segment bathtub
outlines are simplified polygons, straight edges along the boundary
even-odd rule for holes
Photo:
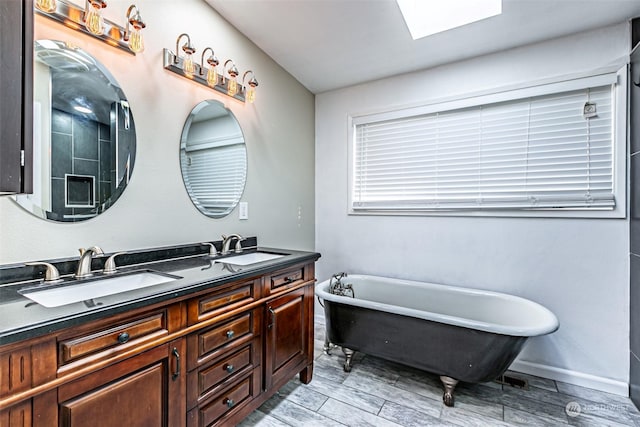
[[[316,294],[324,306],[327,336],[326,351],[331,348],[329,343],[341,347],[346,356],[344,371],[351,371],[353,352],[358,351],[438,374],[444,386],[443,402],[448,406],[454,406],[453,391],[458,381],[473,383],[491,381],[503,374],[519,353],[528,338],[552,333],[559,328],[558,318],[550,311],[537,303],[520,297],[495,292],[405,280],[354,274],[334,277],[317,285]],[[332,294],[330,289],[337,284],[347,296]]]

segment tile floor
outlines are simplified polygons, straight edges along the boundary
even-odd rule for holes
[[[270,427],[303,426],[495,426],[554,426],[561,425],[584,426],[640,426],[640,413],[627,398],[551,380],[515,373],[518,377],[528,379],[529,390],[493,383],[473,385],[460,383],[455,392],[455,408],[443,406],[441,385],[438,376],[367,355],[357,354],[351,372],[347,374],[342,369],[344,357],[339,349],[334,349],[330,355],[323,354],[324,319],[316,316],[315,333],[315,363],[312,383],[303,386],[296,377],[241,423],[241,427],[258,426]],[[567,411],[568,404],[573,410]]]

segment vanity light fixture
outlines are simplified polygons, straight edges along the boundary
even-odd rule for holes
[[[255,89],[259,84],[252,70],[244,73],[241,87],[238,81],[239,72],[234,62],[230,59],[226,60],[221,71],[217,68],[220,63],[211,47],[205,48],[202,53],[200,63],[193,63],[193,54],[197,51],[192,45],[188,34],[182,33],[177,37],[175,53],[168,49],[163,49],[163,67],[167,70],[224,94],[242,102],[255,100]],[[186,42],[180,47],[180,40],[186,37]],[[181,55],[180,50],[184,51],[184,56]]]
[[[238,93],[238,89],[237,78],[239,72],[233,61],[229,58],[225,63],[223,68],[226,76],[223,75],[223,77],[226,82],[227,90],[227,94],[232,97]]]
[[[203,51],[200,66],[200,77],[204,74],[205,67],[204,66],[204,57],[206,53],[210,50],[212,54],[205,60],[209,66],[206,77],[207,84],[211,87],[215,87],[218,83],[218,74],[216,70],[216,66],[219,65],[219,61],[216,56],[212,48],[208,47]]]
[[[244,91],[246,100],[251,103],[255,102],[256,90],[257,85],[258,87],[258,82],[253,71],[249,70],[244,73],[242,83],[243,87],[242,90]],[[246,80],[250,74],[251,77],[247,83]]]
[[[126,22],[125,31],[123,36],[123,40],[128,42],[130,50],[136,53],[141,53],[144,49],[144,41],[141,32],[146,26],[141,17],[140,12],[136,5],[130,5],[125,16]],[[135,9],[135,15],[131,15]]]
[[[49,13],[55,11],[57,6],[56,1],[57,0],[36,0],[35,5],[37,9],[46,13]]]
[[[107,8],[107,2],[103,0],[85,0],[85,8],[81,7],[68,0],[35,0],[34,9],[37,14],[44,16],[85,34],[90,35],[134,55],[142,51],[144,47],[142,36],[140,32],[146,26],[142,20],[138,8],[134,5],[130,6],[126,14],[126,28],[102,17],[102,9]],[[129,26],[134,27],[131,31]]]
[[[182,47],[183,52],[184,50],[185,56],[182,62],[182,67],[183,73],[187,78],[192,78],[195,71],[195,65],[192,56],[197,50],[191,45],[191,41],[189,35],[185,33],[179,35],[176,41],[176,54],[174,60],[175,65],[180,65],[179,47],[179,43],[181,38],[186,37],[187,41]]]
[[[108,7],[105,0],[86,0],[85,2],[84,23],[87,30],[91,33],[98,36],[104,33],[105,26],[104,20],[101,9]]]

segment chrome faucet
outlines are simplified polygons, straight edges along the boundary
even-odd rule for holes
[[[101,248],[97,246],[94,246],[87,249],[80,248],[80,257],[76,273],[74,277],[78,279],[83,278],[89,277],[93,275],[91,268],[91,261],[94,254],[98,255],[102,255],[104,254]]]
[[[241,241],[245,240],[245,238],[237,234],[232,234],[228,236],[223,235],[221,236],[223,240],[222,247],[221,255],[227,255],[231,252],[230,247],[232,239],[237,239],[234,252],[237,253],[242,253],[243,250],[241,245]]]

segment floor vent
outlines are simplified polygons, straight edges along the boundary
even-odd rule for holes
[[[495,381],[500,384],[509,386],[514,387],[525,390],[529,390],[528,380],[510,374],[506,374],[497,378]]]

